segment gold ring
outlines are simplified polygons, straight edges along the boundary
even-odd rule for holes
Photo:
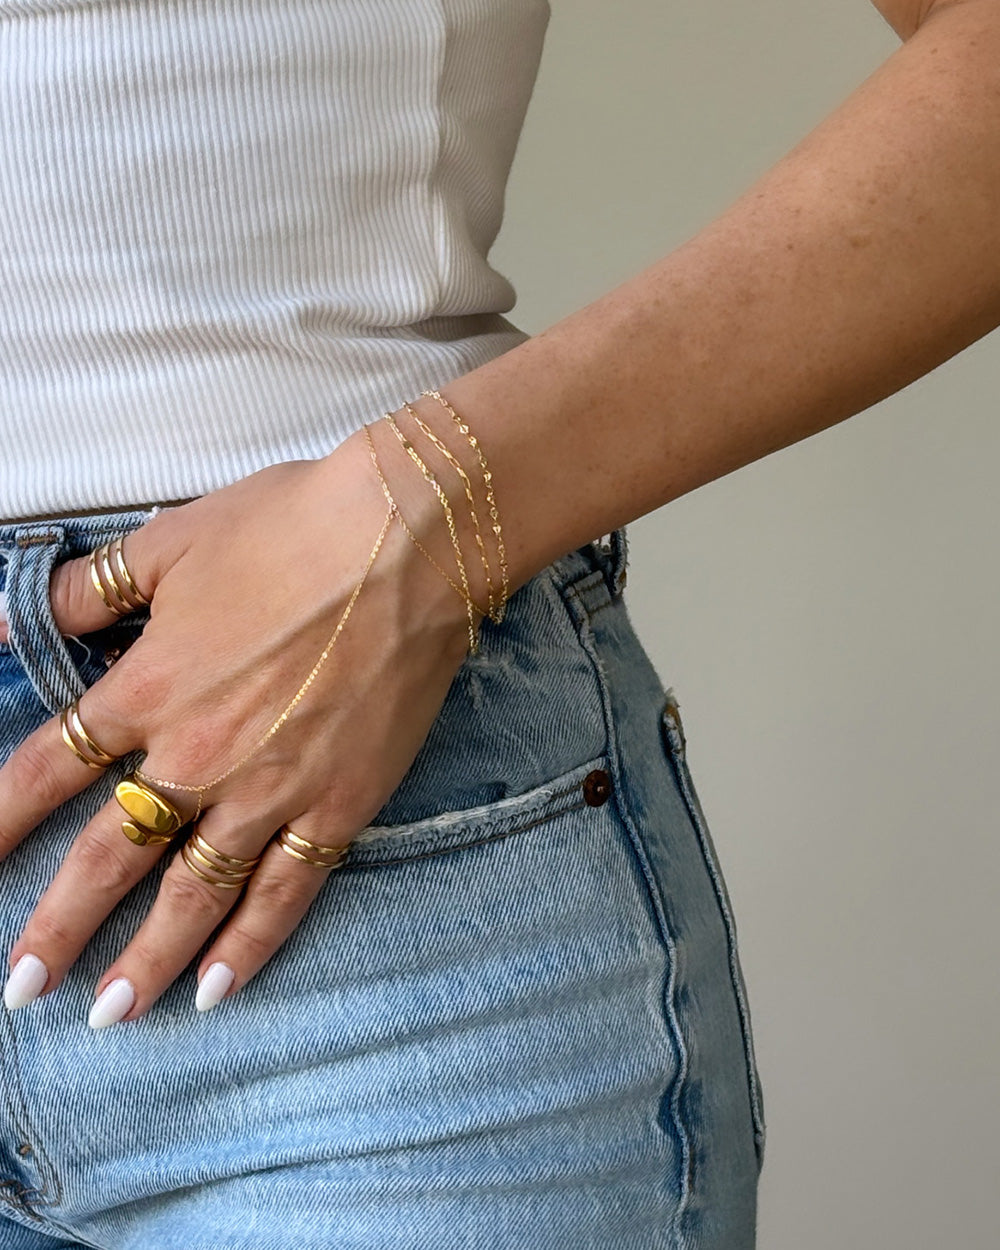
[[[221,889],[239,889],[253,873],[261,859],[260,855],[248,859],[225,854],[217,850],[196,830],[181,848],[181,856],[184,863],[194,874],[207,883]]]
[[[323,846],[309,841],[294,832],[288,824],[284,824],[279,831],[276,841],[278,846],[289,855],[301,861],[329,870],[341,867],[348,854],[349,846],[333,847]]]
[[[89,562],[90,577],[93,585],[107,608],[117,616],[122,616],[141,607],[149,605],[149,601],[139,589],[125,562],[123,551],[124,537],[118,537],[91,552]]]
[[[84,728],[78,709],[79,698],[60,711],[60,723],[62,738],[79,759],[93,769],[102,771],[121,757],[112,755],[99,746]]]
[[[178,831],[186,822],[181,812],[171,803],[138,779],[135,773],[131,773],[118,783],[115,789],[115,799],[131,819],[122,823],[122,832],[136,845],[160,845],[170,842]]]

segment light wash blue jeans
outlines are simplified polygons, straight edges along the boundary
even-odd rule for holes
[[[138,1250],[587,1250],[746,1250],[754,1244],[757,1181],[764,1141],[761,1095],[729,901],[690,774],[675,696],[664,688],[632,629],[624,601],[625,531],[561,557],[513,594],[503,624],[482,623],[480,654],[467,657],[413,766],[283,948],[237,996],[206,1015],[193,1010],[193,968],[140,1020],[95,1032],[85,1024],[95,982],[150,908],[165,858],[103,925],[58,991],[13,1014],[0,1009],[0,1250],[77,1246]],[[142,628],[142,613],[77,640],[55,630],[46,595],[51,566],[145,522],[151,513],[133,511],[0,526],[0,584],[6,588],[12,643],[0,647],[0,756],[99,677]],[[7,951],[77,833],[137,757],[130,757],[53,815],[0,865],[0,936]]]

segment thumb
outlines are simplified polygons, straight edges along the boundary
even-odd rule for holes
[[[54,566],[50,579],[49,594],[52,612],[57,627],[63,635],[78,635],[102,628],[151,602],[160,578],[159,570],[163,565],[160,529],[151,522],[119,539],[113,540],[85,556],[67,560]]]

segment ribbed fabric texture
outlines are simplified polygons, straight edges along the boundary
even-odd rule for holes
[[[0,0],[0,518],[195,497],[277,461],[320,456],[379,414],[496,356],[526,337],[502,316],[515,302],[512,287],[486,261],[502,217],[505,184],[537,70],[549,11],[543,0]]]

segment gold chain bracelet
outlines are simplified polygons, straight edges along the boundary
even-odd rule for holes
[[[439,438],[408,402],[403,407],[425,435],[442,453],[462,479],[471,517],[487,585],[488,608],[486,614],[497,623],[495,600],[496,589],[494,584],[489,560],[483,538],[478,514],[469,477],[460,461]]]
[[[439,402],[451,415],[477,455],[481,469],[494,533],[497,545],[502,584],[502,598],[498,617],[494,618],[497,624],[502,620],[509,594],[509,582],[505,547],[503,542],[501,526],[492,485],[492,474],[487,465],[485,456],[476,437],[446,398],[438,390],[426,390],[421,393]]]
[[[423,461],[410,442],[399,428],[392,414],[387,412],[384,416],[393,432],[409,456],[416,464],[438,498],[444,512],[455,556],[468,616],[470,643],[470,649],[476,650],[476,630],[473,610],[476,606],[470,591],[460,541],[458,537],[453,512],[447,497],[436,477]],[[399,510],[397,506],[396,511],[398,516]]]

